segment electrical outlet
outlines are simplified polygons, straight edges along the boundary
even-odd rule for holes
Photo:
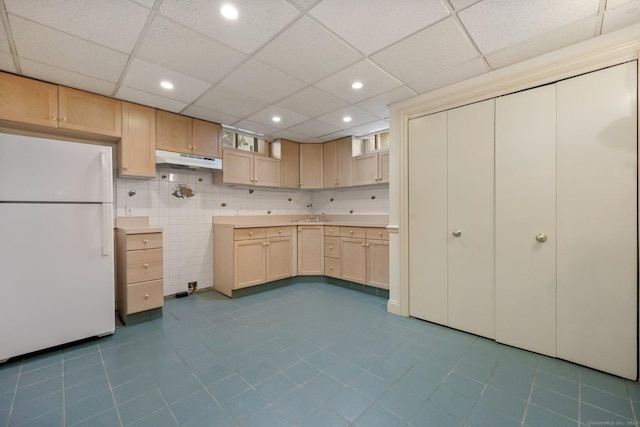
[[[129,206],[125,206],[125,216],[133,216],[133,208]]]

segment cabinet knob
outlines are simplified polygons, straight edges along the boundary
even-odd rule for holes
[[[332,244],[331,246],[330,244],[329,249],[331,249],[332,251],[333,247]]]
[[[148,244],[149,242],[149,240],[148,239],[144,239],[143,242],[144,244]]]
[[[382,232],[378,232],[378,235],[381,236],[382,236]]]
[[[537,241],[543,243],[547,241],[547,235],[544,233],[541,233],[537,234],[536,237],[535,237]]]
[[[350,230],[349,233],[352,234],[353,234],[353,230]]]
[[[149,265],[150,264],[145,264],[144,263],[143,268],[148,269]]]
[[[332,270],[333,270],[333,266],[329,266],[329,269]]]
[[[282,230],[278,230],[279,235],[281,232],[282,234]]]
[[[53,121],[57,120],[57,117],[53,116],[52,115],[50,119]]]
[[[193,147],[189,145],[186,147],[191,150]]]
[[[457,229],[452,232],[453,237],[454,236],[457,237],[461,236],[462,233],[460,229]]]
[[[258,183],[258,180],[256,179],[254,179],[254,183]]]
[[[270,246],[270,242],[266,242],[266,246]]]
[[[193,148],[195,150],[199,149],[198,148],[198,147],[194,145]]]
[[[66,121],[66,118],[64,117],[62,117],[58,119],[61,121]]]
[[[267,243],[262,243],[262,246],[267,246]]]
[[[249,232],[249,236],[253,236],[254,233],[253,232]]]
[[[122,167],[123,172],[124,171],[127,171],[128,169],[128,165],[127,167],[126,165]]]
[[[149,294],[145,294],[144,297],[145,301],[146,300],[149,298]]]

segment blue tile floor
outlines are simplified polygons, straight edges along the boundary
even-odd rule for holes
[[[163,318],[117,329],[114,335],[7,362],[0,367],[0,426],[261,426],[366,426],[546,426],[635,425],[640,416],[640,388],[638,384],[568,363],[501,345],[492,341],[411,318],[404,318],[386,313],[385,299],[328,284],[307,282],[230,300],[213,291],[166,301]]]

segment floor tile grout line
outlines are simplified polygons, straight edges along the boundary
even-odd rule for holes
[[[10,408],[9,413],[7,420],[7,426],[11,426],[11,420],[13,416],[13,413],[18,390],[21,379],[22,372],[24,363],[24,359],[22,359],[20,363],[20,367],[18,371],[18,377],[16,380],[16,385],[15,385],[13,394],[12,401]]]
[[[100,354],[102,365],[109,390],[113,401],[116,412],[117,417],[121,427],[123,426],[122,418],[121,417],[119,408],[117,403],[112,385],[109,376],[104,358],[102,354],[102,349],[98,345],[98,350]]]

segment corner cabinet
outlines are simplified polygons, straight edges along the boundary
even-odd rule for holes
[[[300,189],[322,189],[324,180],[323,175],[323,170],[324,166],[323,161],[323,144],[300,144],[299,148],[300,154]]]
[[[324,167],[324,188],[347,187],[352,186],[352,155],[353,137],[344,138],[324,143],[324,157],[323,161]]]
[[[298,275],[324,275],[324,225],[298,225]]]
[[[122,138],[119,151],[119,165],[118,176],[123,177],[138,177],[151,178],[155,177],[156,168],[155,153],[156,110],[152,108],[126,102],[122,102]]]

